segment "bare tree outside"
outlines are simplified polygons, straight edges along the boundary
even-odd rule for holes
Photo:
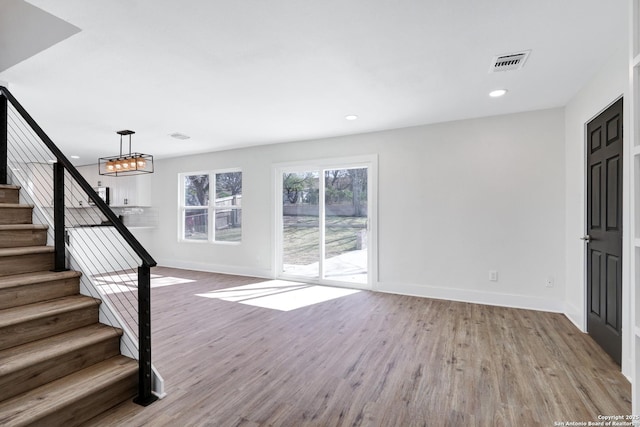
[[[242,194],[242,172],[229,172],[227,173],[221,173],[216,175],[216,198],[231,196]]]
[[[208,215],[209,193],[209,175],[203,174],[201,175],[190,175],[184,177],[184,204],[188,207],[194,207],[184,211],[184,238],[190,240],[208,240]]]
[[[184,189],[185,187],[185,206],[208,206],[209,200],[209,175],[205,174],[206,175],[195,175],[185,176]]]
[[[236,242],[240,242],[242,236],[241,232],[242,228],[242,172],[238,171],[236,172],[226,172],[215,174],[216,190],[214,212],[215,223],[214,236],[214,241]]]
[[[354,216],[359,217],[368,215],[363,210],[363,201],[366,206],[367,186],[367,168],[360,168],[358,169],[349,169],[348,172],[351,178],[352,196],[352,200],[354,208]]]
[[[365,208],[367,199],[367,168],[353,168],[351,169],[343,169],[329,170],[325,171],[325,200],[328,205],[339,205],[343,206],[350,205],[352,209],[341,209],[342,215],[359,217],[366,216]]]
[[[305,203],[317,203],[318,186],[317,185],[317,176],[312,173],[299,173],[293,172],[283,174],[283,191],[284,195],[290,204]]]

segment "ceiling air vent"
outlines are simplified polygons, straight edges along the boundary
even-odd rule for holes
[[[500,55],[494,57],[489,72],[493,73],[494,72],[506,71],[515,70],[521,69],[524,65],[531,51],[529,50],[520,52]]]
[[[170,134],[171,137],[176,139],[183,140],[190,139],[190,136],[180,133],[177,132],[175,133]]]

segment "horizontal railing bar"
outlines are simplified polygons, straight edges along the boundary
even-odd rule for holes
[[[57,159],[92,200],[97,208],[104,214],[114,227],[142,260],[143,265],[150,267],[157,266],[156,262],[147,251],[120,220],[115,214],[97,194],[93,188],[67,158],[22,106],[13,96],[9,90],[4,86],[0,86],[0,91],[7,99]]]

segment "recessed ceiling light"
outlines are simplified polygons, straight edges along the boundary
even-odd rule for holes
[[[506,89],[499,89],[491,92],[489,94],[490,97],[500,97],[504,95],[508,92]]]
[[[351,121],[358,119],[358,116],[356,115],[348,115],[344,117],[346,118],[344,119]]]
[[[70,158],[73,159],[79,159],[80,157],[76,155],[71,155]]]

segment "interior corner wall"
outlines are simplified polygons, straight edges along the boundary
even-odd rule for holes
[[[152,236],[152,253],[159,265],[275,278],[274,253],[274,210],[273,165],[278,163],[374,154],[378,156],[378,260],[376,289],[381,291],[563,312],[564,280],[564,153],[564,109],[552,109],[318,140],[263,146],[158,160],[152,184],[152,203],[159,210],[159,226]],[[240,168],[243,172],[243,239],[240,245],[182,242],[178,240],[178,173],[229,168]],[[498,270],[498,282],[489,281],[489,270]],[[546,287],[547,278],[553,278],[553,287]]]
[[[586,331],[586,324],[585,243],[579,238],[586,234],[586,153],[585,149],[586,139],[585,132],[586,124],[621,96],[625,95],[623,123],[629,123],[628,88],[629,74],[627,44],[623,41],[602,68],[565,107],[565,122],[566,164],[565,168],[566,198],[565,216],[566,226],[565,246],[566,272],[565,276],[566,288],[565,302],[566,308],[565,313],[582,331]],[[629,236],[625,232],[623,243],[623,330],[629,330],[630,297],[628,292],[629,282],[628,266],[629,262]],[[625,134],[623,182],[628,183],[629,171],[631,166],[629,145]],[[623,230],[629,230],[629,191],[628,184],[624,190],[623,203],[624,207],[623,222]],[[623,372],[629,373],[630,342],[623,336]]]

